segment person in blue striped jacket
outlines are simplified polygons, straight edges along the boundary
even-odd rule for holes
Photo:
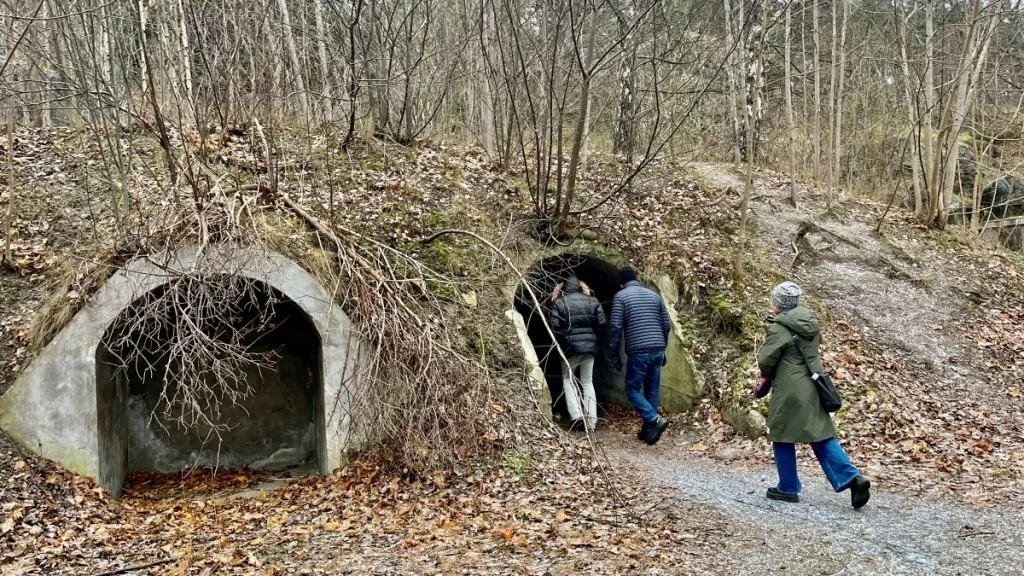
[[[626,397],[644,421],[637,437],[650,445],[656,444],[670,423],[657,412],[660,394],[660,374],[666,360],[665,354],[670,326],[668,311],[660,295],[640,285],[635,271],[627,266],[619,270],[619,279],[622,289],[614,296],[610,322],[610,355],[617,370],[621,370],[622,362],[618,352],[621,333],[625,332],[625,349],[627,357],[626,376]]]

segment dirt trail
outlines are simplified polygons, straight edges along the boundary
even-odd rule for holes
[[[755,575],[952,575],[969,574],[1002,575],[1019,574],[1024,560],[1024,513],[1018,510],[982,511],[926,499],[904,497],[874,489],[870,504],[858,512],[850,507],[848,494],[834,494],[819,469],[810,466],[814,458],[804,457],[800,474],[805,487],[799,505],[768,501],[763,492],[775,482],[774,470],[767,466],[742,463],[730,465],[707,459],[685,457],[686,446],[671,440],[654,447],[641,446],[627,436],[612,430],[599,434],[612,459],[648,473],[655,484],[675,489],[680,500],[712,506],[742,527],[735,536],[748,540],[732,560],[743,568],[739,573]]]
[[[956,286],[957,271],[914,243],[893,237],[883,239],[874,232],[874,224],[851,218],[841,221],[819,219],[825,208],[821,198],[805,189],[801,191],[799,207],[794,209],[787,202],[788,189],[773,186],[758,176],[751,205],[751,219],[757,230],[757,241],[770,251],[782,269],[792,269],[792,276],[831,308],[853,318],[872,329],[877,342],[887,344],[909,362],[922,363],[942,376],[973,376],[964,360],[967,354],[951,334],[966,286]],[[743,181],[730,167],[713,164],[693,164],[695,171],[708,186],[743,190]],[[815,251],[813,258],[804,245],[795,267],[794,241],[804,222],[812,222],[821,228],[805,234],[808,245]]]

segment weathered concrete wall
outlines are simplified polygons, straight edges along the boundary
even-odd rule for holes
[[[126,410],[128,397],[127,382],[123,375],[114,371],[110,365],[102,361],[102,347],[96,352],[97,360],[96,380],[97,432],[97,443],[98,453],[105,456],[99,459],[99,472],[98,483],[112,494],[119,494],[128,472],[127,461],[128,448]]]
[[[511,321],[518,337],[528,369],[527,377],[535,393],[541,413],[547,415],[551,413],[552,399],[534,347],[529,337],[524,319],[520,313],[514,309],[508,309],[505,316]]]
[[[284,350],[270,367],[246,367],[246,379],[253,392],[243,406],[224,403],[218,421],[227,428],[217,433],[206,425],[184,431],[172,421],[154,413],[163,387],[163,371],[150,374],[146,379],[129,386],[126,415],[127,429],[127,469],[173,473],[194,466],[265,469],[277,469],[316,461],[316,441],[315,418],[317,381],[306,358]]]
[[[97,350],[105,330],[123,310],[140,297],[172,279],[174,273],[190,269],[201,255],[194,248],[171,255],[159,263],[147,258],[139,258],[115,274],[23,372],[9,392],[0,399],[0,426],[27,448],[78,473],[92,477],[115,494],[121,487],[115,478],[124,476],[119,465],[128,447],[112,439],[122,437],[115,428],[126,421],[113,402],[98,404]],[[349,435],[350,414],[348,409],[359,392],[358,378],[362,348],[345,315],[315,279],[297,264],[275,253],[234,247],[206,250],[203,269],[210,272],[239,275],[267,283],[300,307],[316,327],[322,342],[322,390],[317,390],[318,404],[315,422],[320,470],[327,472],[342,465],[347,450],[360,448],[367,439]],[[103,397],[116,399],[118,391],[103,389]]]

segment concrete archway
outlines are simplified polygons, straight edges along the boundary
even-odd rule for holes
[[[114,495],[120,491],[128,466],[127,387],[111,386],[110,374],[102,370],[102,338],[115,319],[134,303],[184,272],[200,265],[204,272],[240,276],[257,281],[280,296],[303,320],[294,329],[317,342],[307,346],[306,365],[314,372],[311,394],[316,453],[310,457],[319,472],[328,472],[341,465],[346,451],[361,448],[366,439],[354,437],[349,430],[349,409],[358,393],[359,360],[363,352],[359,337],[331,296],[298,264],[274,252],[232,247],[183,250],[159,262],[146,258],[137,259],[113,275],[21,374],[10,391],[0,399],[0,426],[27,448],[78,473],[89,476]]]
[[[318,414],[322,413],[322,341],[310,317],[294,302],[261,281],[217,276],[205,278],[201,287],[187,277],[174,285],[177,295],[167,294],[172,285],[164,284],[137,300],[110,325],[97,348],[97,411],[100,476],[111,487],[132,471],[175,472],[193,467],[275,469],[298,468],[305,472],[324,472],[321,444],[325,437]],[[180,294],[205,293],[209,288],[221,293],[221,298],[211,304],[224,312],[222,316],[208,306],[188,318],[207,322],[202,331],[213,339],[232,340],[253,362],[240,367],[239,381],[231,382],[248,393],[244,401],[235,404],[223,391],[201,396],[221,401],[210,422],[198,420],[183,428],[180,421],[196,415],[178,405],[172,406],[164,399],[177,397],[182,392],[177,370],[190,353],[171,359],[173,348],[183,345],[172,336],[181,324],[180,308],[172,303]],[[208,371],[200,375],[212,392],[217,390],[216,375]]]
[[[675,309],[678,293],[674,283],[666,276],[661,276],[647,286],[662,294],[674,324],[666,353],[668,362],[662,372],[662,406],[673,413],[688,410],[703,393],[704,382],[692,358],[691,343],[686,340]],[[564,253],[541,259],[527,271],[527,279],[539,298],[543,300],[565,276],[571,273],[589,286],[605,310],[606,315],[610,315],[613,298],[620,288],[618,281],[618,266],[611,261],[594,254]],[[550,400],[551,414],[565,416],[565,407],[562,395],[561,360],[553,349],[551,339],[541,320],[542,311],[538,311],[521,282],[514,295],[514,309],[509,313],[516,325],[527,361],[534,366],[534,378],[543,378],[545,386],[543,391]],[[625,372],[613,369],[607,345],[608,334],[603,334],[601,344],[602,352],[596,357],[594,378],[596,394],[600,403],[630,406],[625,396]],[[522,319],[521,326],[515,316]]]

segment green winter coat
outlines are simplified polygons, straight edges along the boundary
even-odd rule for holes
[[[798,307],[777,315],[769,326],[766,341],[758,355],[758,362],[761,373],[773,375],[768,420],[768,436],[773,442],[796,443],[810,443],[835,437],[836,431],[829,414],[822,409],[815,386],[802,357],[793,340],[793,335],[799,335],[804,352],[817,373],[824,373],[819,356],[820,334],[819,321],[808,308]]]

